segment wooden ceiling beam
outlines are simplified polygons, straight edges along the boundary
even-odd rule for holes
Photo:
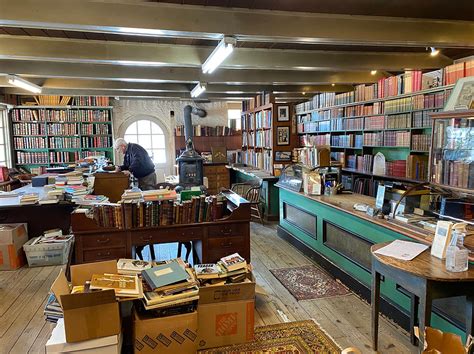
[[[307,43],[319,43],[386,46],[397,46],[474,47],[474,23],[469,21],[442,20],[370,16],[357,16],[228,8],[205,6],[196,6],[130,1],[123,1],[111,3],[106,1],[81,1],[79,6],[76,2],[60,0],[0,0],[0,25],[13,27],[32,28],[42,28],[75,31],[173,37],[219,39],[223,34],[235,36],[238,40]]]

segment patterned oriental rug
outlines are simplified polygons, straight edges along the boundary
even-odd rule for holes
[[[341,349],[316,323],[311,320],[291,322],[259,327],[255,328],[255,337],[254,341],[246,343],[226,346],[199,351],[199,353],[206,354],[227,354],[248,353],[271,354],[296,354],[317,353],[319,354],[340,353]]]
[[[346,295],[350,293],[350,291],[340,283],[333,279],[325,272],[323,270],[312,265],[310,265],[292,268],[286,268],[270,270],[271,272],[294,297],[298,300],[305,300],[342,295]]]

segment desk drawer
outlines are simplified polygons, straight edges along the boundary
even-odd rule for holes
[[[86,249],[111,248],[120,247],[126,247],[126,235],[121,233],[103,233],[105,234],[83,235],[81,236],[82,240],[83,248]]]
[[[209,252],[217,251],[221,251],[227,254],[232,254],[230,253],[238,252],[239,250],[244,248],[245,243],[245,239],[242,237],[228,237],[230,238],[222,237],[217,238],[209,238],[208,241]]]
[[[241,224],[223,224],[225,225],[213,226],[209,226],[208,232],[209,238],[220,237],[226,237],[245,236],[247,233],[248,223],[247,225]]]
[[[108,260],[113,260],[121,258],[126,258],[126,248],[106,248],[101,250],[87,250],[83,252],[83,256],[84,262],[90,262]]]

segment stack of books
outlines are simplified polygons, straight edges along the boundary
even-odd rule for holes
[[[176,200],[177,198],[177,194],[175,190],[163,189],[157,189],[153,190],[143,191],[142,194],[144,201],[149,201],[168,200]]]
[[[58,319],[63,318],[64,314],[62,309],[54,294],[50,293],[52,294],[49,294],[47,302],[45,306],[44,312],[45,318],[46,316],[46,321],[54,323],[57,323]]]
[[[93,274],[89,286],[90,290],[114,290],[116,298],[142,298],[142,290],[140,285],[139,279],[137,275],[113,274],[104,273],[106,274]]]
[[[93,205],[103,203],[107,203],[109,200],[109,198],[103,195],[92,195],[89,194],[85,195],[80,195],[72,199],[73,202],[79,205],[87,206],[88,205]]]
[[[117,265],[118,273],[120,274],[131,275],[141,275],[142,271],[145,270],[149,269],[153,266],[153,262],[149,261],[140,260],[132,259],[127,259],[123,258],[118,260]]]
[[[28,194],[23,194],[20,198],[20,205],[26,205],[35,204],[38,202],[39,198],[38,193],[26,193]]]
[[[217,263],[205,264],[198,264],[194,266],[194,270],[196,277],[199,281],[201,286],[211,286],[220,285],[228,283],[236,283],[248,280],[246,275],[250,272],[249,266],[244,259],[237,253],[221,258]]]
[[[131,189],[129,190],[125,190],[121,197],[122,201],[125,202],[137,201],[142,199],[142,191],[138,189]]]
[[[144,290],[143,305],[146,310],[166,309],[178,307],[196,306],[195,302],[199,299],[199,293],[198,282],[193,273],[191,268],[187,268],[181,257],[165,263],[142,271]]]
[[[65,199],[69,200],[74,201],[81,198],[85,195],[88,194],[88,188],[82,185],[68,185],[64,190],[65,195]]]

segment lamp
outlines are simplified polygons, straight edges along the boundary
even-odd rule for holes
[[[430,53],[431,56],[435,56],[439,54],[440,51],[437,49],[433,47],[430,47],[431,52]]]
[[[197,97],[203,93],[206,89],[206,84],[204,83],[198,83],[191,91],[191,97]]]
[[[9,74],[8,79],[9,84],[19,87],[31,92],[36,93],[38,94],[42,92],[42,87],[39,86],[19,77],[15,75],[10,75]]]
[[[202,72],[206,74],[210,74],[233,52],[233,48],[236,44],[236,39],[231,37],[224,37],[206,60],[202,66]]]

